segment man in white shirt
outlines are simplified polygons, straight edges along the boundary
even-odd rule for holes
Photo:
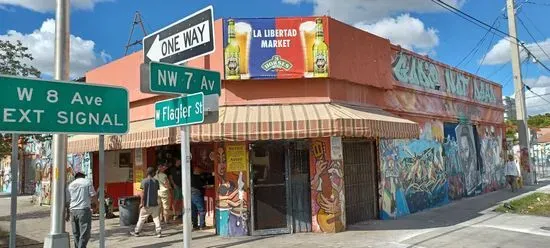
[[[90,238],[92,215],[91,206],[92,200],[97,207],[98,205],[95,190],[90,180],[86,179],[84,174],[78,171],[75,175],[75,180],[68,185],[66,192],[66,202],[68,209],[70,212],[71,222],[75,248],[86,248],[88,242]]]
[[[508,155],[508,161],[505,165],[505,174],[507,183],[511,186],[512,192],[515,192],[516,188],[516,184],[517,178],[519,175],[518,168],[514,160],[514,156],[512,155]]]

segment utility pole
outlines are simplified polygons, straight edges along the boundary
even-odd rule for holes
[[[65,222],[64,217],[66,177],[67,151],[67,134],[56,134],[53,136],[52,153],[53,161],[52,194],[51,219],[51,227],[50,232],[45,239],[44,248],[69,248],[69,236],[65,229]],[[69,63],[70,47],[69,32],[70,0],[56,0],[56,13],[55,50],[54,54],[55,76],[55,80],[69,80]]]
[[[524,184],[531,185],[533,182],[529,153],[529,134],[527,122],[527,117],[525,97],[525,88],[522,79],[520,63],[519,40],[517,35],[514,0],[507,0],[507,12],[509,28],[509,35],[513,38],[510,38],[511,56],[515,93],[515,97],[517,121],[520,146],[520,169]]]

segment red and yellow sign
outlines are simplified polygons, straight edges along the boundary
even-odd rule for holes
[[[224,20],[224,46],[225,78],[235,80],[252,79],[329,77],[329,40],[327,26],[328,19],[324,17],[317,18],[313,17],[307,18],[280,18],[258,19],[230,19]]]

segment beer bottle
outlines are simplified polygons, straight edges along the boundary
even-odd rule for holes
[[[235,33],[235,21],[232,19],[228,19],[228,41],[227,45],[225,49],[225,73],[226,79],[240,79],[240,71],[239,67],[240,57],[240,49],[236,40]]]
[[[316,35],[313,47],[314,74],[314,77],[328,77],[328,47],[324,40],[324,35],[322,19],[317,17],[316,22]]]

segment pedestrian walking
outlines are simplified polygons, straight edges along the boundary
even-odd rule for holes
[[[66,215],[66,222],[70,218],[72,229],[75,248],[86,248],[90,237],[92,217],[92,211],[91,207],[92,201],[96,207],[99,204],[97,200],[96,193],[93,186],[89,180],[85,179],[85,174],[78,172],[75,175],[75,180],[68,185],[66,192],[66,211],[68,212]]]
[[[516,187],[517,179],[519,175],[518,168],[515,161],[514,160],[514,156],[512,155],[508,155],[508,160],[505,166],[505,175],[507,184],[509,184],[513,193],[514,192],[516,191]]]
[[[171,167],[169,175],[170,181],[172,185],[173,191],[173,201],[172,205],[174,214],[174,220],[179,219],[177,218],[182,218],[182,203],[183,198],[182,191],[182,183],[181,160],[177,159],[174,166]]]
[[[192,221],[193,229],[197,229],[200,230],[205,229],[206,225],[205,224],[205,218],[206,210],[204,204],[204,195],[203,193],[205,184],[205,180],[199,168],[195,167],[191,176],[191,191],[192,213]],[[196,218],[199,217],[199,220]]]
[[[167,166],[163,164],[159,166],[159,171],[155,177],[159,182],[160,188],[158,192],[161,217],[160,220],[167,224],[171,217],[171,208],[172,210],[171,201],[171,184],[166,174]]]
[[[134,231],[131,232],[131,235],[138,237],[140,236],[140,232],[144,223],[146,222],[149,216],[152,216],[155,227],[156,234],[158,238],[162,237],[161,231],[160,214],[160,208],[158,202],[158,192],[160,188],[160,185],[158,180],[154,178],[155,176],[155,169],[152,167],[147,167],[147,178],[143,179],[140,187],[142,191],[141,195],[140,210],[139,219]]]

